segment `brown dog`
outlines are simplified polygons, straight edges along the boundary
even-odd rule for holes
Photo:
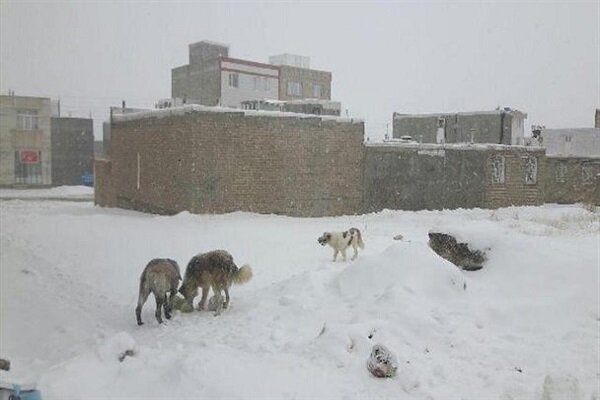
[[[247,264],[240,268],[234,263],[232,255],[224,250],[216,250],[194,256],[188,263],[182,285],[179,291],[190,305],[197,294],[197,288],[202,287],[202,295],[201,300],[198,306],[199,310],[205,309],[209,289],[211,286],[215,295],[216,309],[215,315],[219,315],[223,309],[228,307],[230,300],[229,289],[232,283],[241,284],[248,282],[252,277],[252,269]],[[225,299],[224,303],[220,292],[225,291]]]
[[[177,288],[181,279],[178,263],[170,259],[153,259],[146,266],[140,278],[138,304],[136,308],[136,316],[138,325],[142,325],[141,314],[142,308],[150,293],[153,293],[156,300],[156,309],[155,316],[158,322],[162,324],[161,311],[163,308],[166,319],[171,319],[172,299],[177,292]],[[169,297],[167,299],[167,293],[169,293]]]

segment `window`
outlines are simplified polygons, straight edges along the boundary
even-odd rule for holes
[[[491,156],[491,176],[493,184],[503,184],[505,181],[505,161],[504,157],[499,155]]]
[[[588,164],[584,164],[583,166],[582,164],[582,180],[583,184],[588,185],[593,184],[594,182],[594,170],[593,165]]]
[[[302,96],[302,84],[299,82],[288,82],[287,85],[287,94],[290,96]]]
[[[536,184],[537,182],[537,157],[533,157],[531,156],[527,158],[525,166],[525,183],[528,184]]]
[[[557,164],[556,169],[556,175],[555,173],[556,178],[556,182],[566,182],[567,175],[568,171],[567,163],[565,161],[561,161]]]
[[[14,167],[15,183],[34,184],[39,184],[43,183],[41,159],[42,155],[41,151],[35,150],[15,150]]]
[[[323,86],[319,84],[314,84],[313,87],[313,97],[316,98],[321,98]]]
[[[239,75],[236,73],[229,73],[229,87],[239,87]]]
[[[270,89],[270,82],[269,78],[265,77],[262,77],[256,76],[253,78],[254,90],[261,91],[269,91]]]
[[[17,113],[17,129],[22,130],[35,130],[39,129],[39,124],[37,112],[36,110],[18,110]]]

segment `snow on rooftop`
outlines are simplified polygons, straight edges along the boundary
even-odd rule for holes
[[[135,120],[147,118],[161,118],[173,116],[180,116],[194,112],[232,113],[243,114],[246,116],[252,116],[288,118],[298,118],[302,119],[309,118],[317,118],[323,121],[331,121],[343,123],[363,123],[365,120],[358,118],[321,115],[315,115],[298,113],[274,111],[258,110],[248,110],[225,107],[217,107],[197,105],[193,104],[184,106],[161,109],[150,109],[138,112],[127,114],[114,116],[113,119],[118,122]]]

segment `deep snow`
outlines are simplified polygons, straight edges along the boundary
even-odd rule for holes
[[[599,216],[576,206],[563,206],[423,212],[384,212],[362,216],[305,219],[240,213],[219,216],[180,214],[169,218],[121,210],[96,208],[88,203],[0,200],[0,335],[0,357],[12,360],[12,371],[0,373],[2,381],[37,382],[45,399],[140,398],[344,398],[528,399],[597,398],[600,391]],[[255,272],[252,282],[231,289],[231,307],[217,318],[208,312],[181,313],[160,327],[154,319],[154,302],[151,296],[143,311],[144,326],[137,327],[134,313],[139,275],[151,257],[172,257],[183,267],[195,253],[218,248],[229,249],[238,264],[249,263]],[[482,271],[465,273],[439,257],[427,247],[427,232],[432,229],[452,232],[482,248],[488,248],[488,262]],[[331,262],[332,249],[319,246],[316,239],[324,230],[344,230],[352,226],[362,229],[366,247],[355,262]],[[382,343],[396,354],[400,366],[395,379],[372,378],[365,366],[373,344]],[[120,363],[117,358],[127,348],[137,353]],[[402,242],[391,239],[402,233]]]

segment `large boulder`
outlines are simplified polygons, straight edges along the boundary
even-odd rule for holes
[[[481,269],[486,260],[486,253],[480,250],[471,249],[467,243],[461,243],[453,236],[449,234],[436,232],[429,232],[429,246],[440,256],[464,270],[471,271],[475,271]]]

